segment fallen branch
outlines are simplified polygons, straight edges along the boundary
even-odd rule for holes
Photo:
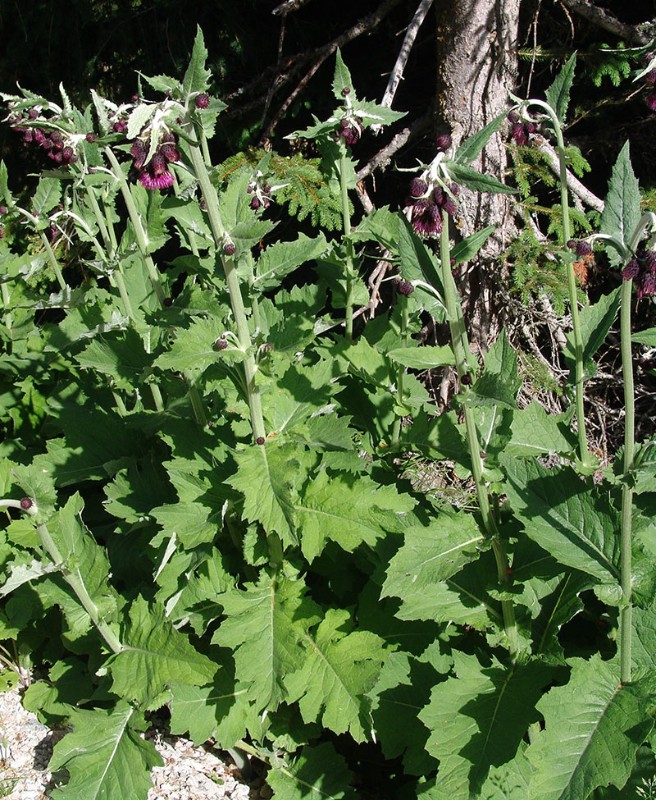
[[[587,0],[560,0],[561,4],[586,19],[593,24],[617,36],[628,43],[635,46],[645,45],[651,40],[644,28],[644,24],[634,25],[623,23],[606,10]]]

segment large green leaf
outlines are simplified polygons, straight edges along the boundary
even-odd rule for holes
[[[144,721],[137,712],[124,701],[120,701],[113,710],[95,709],[91,711],[71,708],[69,723],[74,729],[56,744],[49,765],[51,771],[66,769],[70,776],[67,785],[53,790],[52,797],[56,800],[145,800],[151,784],[150,769],[163,763],[153,744],[140,736]]]
[[[405,532],[403,545],[391,560],[382,592],[382,596],[394,596],[407,599],[416,593],[430,595],[435,589],[437,584],[453,576],[466,564],[478,557],[479,550],[489,548],[472,514],[449,514],[445,513],[433,518],[428,526],[410,526]]]
[[[618,287],[607,295],[602,296],[594,305],[587,306],[580,311],[580,318],[581,334],[583,345],[583,360],[584,364],[590,361],[604,341],[617,316],[619,308],[621,287]],[[575,359],[575,349],[573,333],[571,331],[567,336],[567,345],[564,351],[565,357],[572,367]]]
[[[511,425],[511,439],[506,445],[505,450],[509,455],[518,456],[536,456],[551,453],[570,453],[576,446],[576,441],[570,429],[565,423],[562,415],[548,414],[542,405],[536,402],[531,402],[526,408],[514,410]]]
[[[295,545],[298,541],[294,511],[296,500],[295,486],[300,480],[301,464],[297,457],[303,457],[295,445],[271,443],[263,446],[248,446],[234,453],[239,471],[227,482],[235,489],[244,495],[244,517],[252,522],[260,522],[268,532],[277,532],[285,545]]]
[[[570,468],[548,470],[537,463],[504,455],[500,459],[507,476],[506,490],[515,514],[523,522],[526,534],[561,563],[587,573],[606,584],[617,584],[619,580],[619,522],[618,515],[603,494],[590,487]]]
[[[215,633],[212,642],[234,650],[236,677],[240,684],[249,686],[249,696],[256,710],[275,709],[288,695],[283,683],[286,677],[304,665],[305,652],[301,643],[311,624],[318,622],[317,607],[304,597],[306,584],[301,580],[281,575],[273,576],[262,574],[257,584],[248,584],[244,590],[235,589],[217,598],[224,608],[225,618]]]
[[[352,552],[363,543],[373,547],[377,541],[388,534],[401,532],[406,524],[406,516],[416,504],[409,495],[400,495],[393,486],[382,486],[363,475],[356,480],[350,475],[341,474],[331,478],[326,472],[322,472],[307,485],[295,507],[296,519],[301,535],[301,548],[309,562],[320,554],[327,540],[336,541],[346,552]]]
[[[369,739],[372,727],[370,708],[371,702],[367,694],[377,680],[386,655],[382,639],[369,631],[349,631],[351,625],[349,612],[330,608],[313,636],[306,634],[302,641],[305,651],[301,668],[282,677],[288,693],[288,702],[298,701],[303,719],[307,722],[320,721],[323,726],[338,734],[348,732],[358,742]]]
[[[121,652],[110,657],[102,668],[111,673],[113,691],[121,697],[146,705],[159,698],[170,682],[177,681],[192,685],[211,684],[217,669],[213,661],[195,649],[185,634],[175,629],[169,620],[165,618],[164,608],[157,604],[150,605],[145,599],[139,598],[132,603],[129,614],[129,620],[122,638],[123,648]]]
[[[267,775],[267,783],[274,792],[272,800],[356,800],[356,793],[349,787],[352,776],[343,757],[337,753],[331,743],[326,742],[315,746],[305,746],[298,757],[294,759],[288,766],[275,764]]]
[[[480,153],[493,135],[500,129],[505,120],[506,116],[505,112],[496,117],[481,129],[465,140],[460,145],[454,157],[455,162],[459,164],[466,165],[470,164]]]
[[[627,141],[620,152],[612,171],[605,203],[600,222],[600,229],[602,233],[612,236],[628,248],[641,216],[639,185],[632,168],[629,152],[629,142]],[[615,249],[609,247],[606,252],[611,264],[617,265],[622,261],[621,257]]]
[[[589,660],[573,659],[570,680],[566,685],[553,688],[537,703],[537,709],[544,716],[545,728],[527,750],[527,755],[534,768],[529,787],[528,800],[581,800],[589,797],[594,789],[611,784],[620,788],[626,783],[635,760],[637,749],[647,738],[654,725],[649,709],[653,702],[654,685],[645,680],[626,685],[619,683],[619,661],[605,662],[597,654]]]
[[[189,64],[185,73],[183,80],[183,94],[185,97],[191,93],[203,92],[207,90],[211,72],[206,67],[206,62],[208,55],[201,29],[198,26]]]
[[[261,292],[273,289],[281,283],[283,278],[304,263],[320,257],[328,247],[328,243],[323,234],[312,239],[301,233],[296,240],[288,242],[278,242],[267,247],[261,254],[256,263],[256,271],[253,288]]]
[[[495,662],[490,667],[483,667],[476,657],[454,652],[454,676],[433,687],[429,704],[420,712],[419,718],[432,732],[427,743],[428,752],[440,760],[440,764],[433,796],[453,800],[466,800],[477,795],[491,767],[500,767],[514,758],[530,724],[539,718],[534,706],[544,687],[551,679],[553,671],[538,662],[519,664],[506,668]]]
[[[494,563],[491,557],[487,560],[480,559],[467,565],[461,570],[450,577],[430,585],[399,576],[397,581],[405,586],[400,608],[396,615],[399,619],[410,620],[433,620],[439,622],[455,622],[481,630],[502,624],[502,617],[499,603],[492,598],[489,592],[494,582]]]
[[[545,91],[545,96],[549,104],[554,110],[561,125],[565,123],[570,96],[571,87],[573,82],[576,63],[576,54],[573,54],[564,65],[549,88]]]

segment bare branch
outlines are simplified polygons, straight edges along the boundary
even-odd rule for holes
[[[623,23],[610,13],[589,0],[560,0],[560,3],[595,25],[617,36],[630,44],[637,46],[648,44],[650,38],[641,25],[634,25]]]
[[[313,57],[315,61],[282,105],[267,127],[262,136],[263,141],[270,138],[274,129],[287,111],[295,99],[326,59],[338,49],[363,34],[376,27],[395,6],[399,4],[401,0],[383,0],[378,9],[360,20],[349,29],[324,46],[315,50]]]
[[[410,140],[418,135],[431,124],[432,112],[428,112],[416,120],[409,126],[405,128],[394,136],[391,141],[370,159],[357,173],[357,179],[360,181],[367,177],[377,169],[382,169],[386,167],[396,152]]]
[[[291,12],[297,11],[300,8],[307,4],[311,0],[286,0],[270,12],[274,15],[284,16]]]
[[[412,20],[406,29],[406,33],[394,67],[390,75],[386,89],[381,102],[384,107],[391,108],[393,100],[399,84],[403,77],[403,73],[411,50],[419,30],[433,1],[434,0],[421,0]],[[381,131],[381,125],[373,125],[372,130],[377,134]]]
[[[590,191],[568,170],[566,174],[567,185],[569,189],[587,205],[591,208],[597,211],[602,212],[604,208],[604,201],[599,198]],[[547,158],[549,166],[556,175],[559,175],[560,169],[558,156],[552,145],[542,137],[536,137],[532,139],[533,143],[538,145]]]

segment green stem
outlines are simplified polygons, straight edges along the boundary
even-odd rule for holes
[[[621,291],[620,330],[620,340],[625,412],[623,483],[621,501],[620,579],[622,591],[622,603],[620,611],[619,633],[620,643],[620,665],[621,681],[625,684],[630,682],[632,673],[631,652],[632,626],[632,597],[631,582],[632,560],[632,518],[633,490],[631,483],[635,452],[635,421],[634,382],[631,340],[631,321],[632,281],[624,280]]]
[[[402,346],[407,346],[408,334],[408,299],[406,295],[398,294],[398,301],[400,305],[401,315],[401,336]],[[397,404],[402,407],[404,400],[404,389],[405,367],[399,364],[397,368]],[[400,436],[401,426],[401,416],[397,415],[394,424],[392,438],[393,444],[398,444]]]
[[[257,366],[252,352],[250,331],[238,276],[233,258],[218,255],[224,271],[239,343],[245,354],[243,364],[252,431],[253,440],[264,439],[266,435],[260,394],[256,379]],[[189,148],[193,170],[207,207],[207,212],[217,252],[222,252],[226,232],[221,218],[217,193],[209,178],[206,162],[197,144],[191,144]]]
[[[110,649],[115,653],[123,652],[124,647],[110,626],[103,620],[97,607],[89,594],[82,578],[68,567],[45,523],[39,523],[35,521],[35,526],[43,546],[55,565],[59,566],[63,577],[72,589],[94,625]],[[34,504],[30,509],[23,509],[29,516],[34,517],[38,512]],[[4,501],[0,504],[15,507],[21,508],[19,501]]]
[[[112,167],[112,171],[118,182],[132,225],[137,245],[142,256],[149,278],[161,307],[165,306],[165,293],[162,286],[161,277],[148,250],[148,242],[146,232],[139,214],[123,171],[111,149],[106,146],[105,153],[107,158]]]
[[[585,419],[584,398],[584,381],[583,344],[578,305],[577,287],[572,258],[567,257],[566,262],[568,292],[572,321],[572,332],[574,343],[575,371],[575,406],[580,460],[584,469],[593,468],[596,462],[588,450]],[[570,214],[569,207],[565,145],[560,121],[550,105],[538,100],[531,100],[527,105],[537,105],[546,113],[552,124],[556,138],[556,149],[559,161],[560,196],[562,215],[562,246],[566,247],[571,238]]]
[[[86,185],[86,194],[90,206],[94,214],[102,238],[110,260],[112,259],[115,251],[107,225],[107,221],[103,215],[98,204],[92,185]]]
[[[508,559],[493,514],[483,472],[483,463],[479,438],[473,409],[464,402],[464,420],[472,471],[484,533],[491,543],[497,569],[498,582],[502,589],[508,589],[510,582],[510,573]],[[452,272],[450,260],[449,217],[444,211],[442,217],[443,224],[440,241],[441,269],[444,292],[444,299],[458,375],[462,386],[462,379],[469,371],[468,357],[469,344],[460,301]],[[505,599],[501,601],[504,626],[511,656],[514,661],[519,651],[519,643],[513,604],[511,600]],[[465,393],[470,390],[463,387]]]
[[[50,244],[44,232],[40,232],[40,237],[46,251],[50,263],[52,267],[59,285],[62,291],[65,292],[69,289],[63,277],[59,264]]]
[[[188,387],[188,392],[195,420],[200,427],[205,427],[208,422],[204,409],[202,399],[197,387],[190,376],[185,373],[185,377]]]
[[[348,160],[346,148],[342,143],[340,149],[339,172],[342,212],[343,233],[346,246],[346,263],[345,278],[346,282],[345,313],[345,334],[348,342],[353,342],[353,299],[355,275],[354,266],[353,248],[351,238],[351,224],[347,180],[347,172]]]
[[[7,329],[9,338],[8,345],[8,352],[12,352],[13,348],[13,315],[10,310],[11,296],[6,283],[2,282],[0,285],[0,290],[2,297],[4,312],[4,323]]]

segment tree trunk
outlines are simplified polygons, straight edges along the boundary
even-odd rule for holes
[[[443,0],[436,4],[438,61],[437,94],[438,126],[450,128],[455,146],[510,107],[508,89],[514,89],[517,73],[517,43],[520,0]],[[496,229],[478,258],[466,267],[466,272],[459,276],[466,314],[473,340],[485,349],[498,334],[502,305],[498,290],[504,271],[498,257],[508,245],[513,232],[511,209],[513,200],[506,195],[464,192],[461,196],[459,227],[463,237],[491,224]],[[471,164],[478,170],[504,181],[507,159],[503,136],[497,133],[490,140],[477,163]]]

